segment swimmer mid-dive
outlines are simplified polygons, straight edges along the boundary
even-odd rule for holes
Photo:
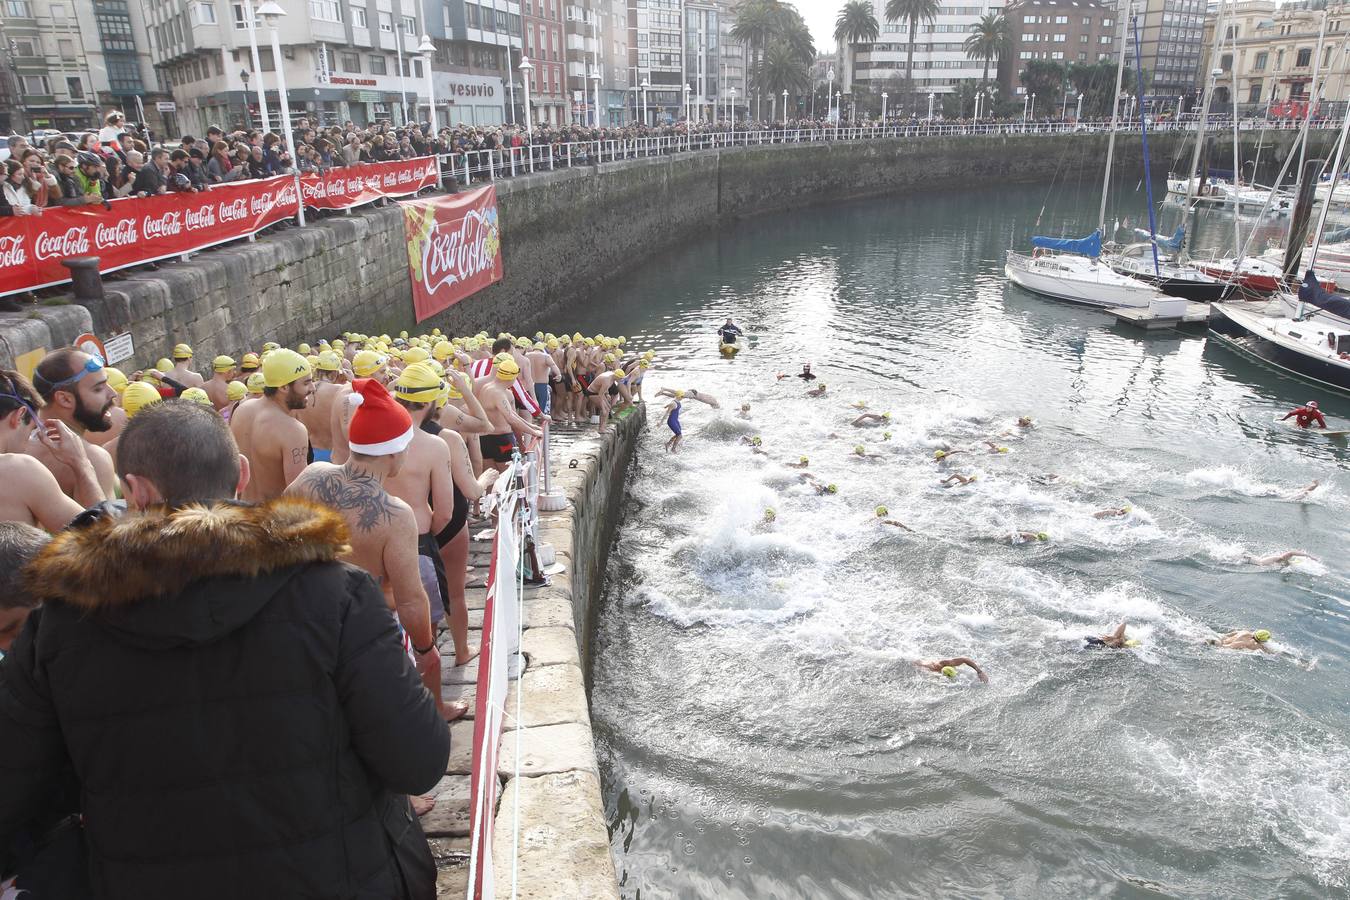
[[[806,392],[806,396],[811,397],[819,397],[824,395],[826,391],[826,385],[823,382],[814,388]]]
[[[684,389],[661,388],[657,392],[657,397],[675,397],[678,391],[681,399],[687,398],[693,400],[697,400],[714,408],[720,408],[720,403],[713,396],[694,388]]]
[[[957,484],[964,486],[969,485],[977,480],[977,475],[967,476],[957,473],[948,476],[940,482],[943,487],[951,487]]]
[[[888,412],[880,414],[870,413],[865,413],[859,416],[851,423],[854,427],[873,426],[890,422],[891,414]]]
[[[1265,653],[1275,653],[1267,645],[1271,638],[1271,633],[1265,629],[1259,629],[1254,631],[1242,630],[1228,632],[1217,638],[1210,638],[1206,640],[1207,644],[1224,649],[1244,651],[1259,651]]]
[[[913,665],[917,668],[953,679],[957,677],[957,667],[968,666],[974,671],[981,682],[988,683],[989,679],[987,675],[975,661],[966,657],[932,660],[914,660]]]
[[[1087,647],[1092,648],[1123,649],[1139,646],[1138,640],[1126,638],[1127,623],[1123,622],[1110,633],[1099,636],[1088,636],[1084,638]]]
[[[674,399],[664,408],[664,415],[666,422],[672,433],[665,445],[666,452],[675,452],[682,439],[682,427],[679,420],[679,416],[682,406],[681,400],[684,396],[684,391],[677,390],[672,393]]]
[[[1252,554],[1244,555],[1244,561],[1259,566],[1289,565],[1295,558],[1305,558],[1317,562],[1321,562],[1318,558],[1300,550],[1289,550],[1281,553],[1263,557],[1258,557]]]
[[[1133,509],[1129,506],[1122,506],[1124,507],[1109,508],[1096,511],[1091,516],[1096,519],[1117,518],[1128,516]]]
[[[1033,542],[1041,542],[1049,540],[1049,535],[1045,532],[1018,531],[1013,533],[1009,538],[1010,543],[1017,545]]]

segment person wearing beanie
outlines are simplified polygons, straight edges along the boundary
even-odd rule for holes
[[[370,573],[384,588],[387,602],[403,633],[405,646],[425,685],[448,720],[463,716],[468,706],[441,703],[441,665],[430,614],[430,603],[421,578],[418,557],[418,523],[410,506],[384,489],[385,482],[401,473],[416,432],[410,413],[392,398],[384,386],[374,379],[358,379],[352,384],[353,410],[348,431],[350,456],[343,465],[314,461],[286,490],[286,495],[306,498],[335,509],[348,522],[350,551],[342,558]]]
[[[502,471],[510,464],[517,442],[517,435],[542,436],[542,432],[516,413],[513,389],[517,382],[521,369],[509,352],[504,351],[493,359],[492,377],[487,377],[478,385],[479,399],[488,417],[490,428],[489,433],[480,435],[479,440],[484,465]]]
[[[202,375],[190,369],[194,354],[191,347],[184,343],[179,343],[173,349],[172,355],[173,359],[171,368],[165,372],[171,378],[187,387],[202,387],[205,381]]]
[[[241,453],[249,460],[251,477],[244,490],[243,499],[256,502],[274,499],[303,471],[308,462],[309,439],[306,427],[291,414],[310,404],[314,384],[311,369],[304,357],[289,349],[277,349],[268,354],[262,365],[264,386],[262,402],[242,404],[231,418],[230,427]]]
[[[236,363],[234,359],[225,355],[221,355],[214,358],[212,362],[212,377],[203,386],[213,405],[218,410],[222,410],[229,405],[228,389],[236,374]]]
[[[346,374],[342,368],[342,361],[337,353],[329,350],[318,353],[314,360],[315,378],[315,389],[312,401],[308,406],[296,412],[296,417],[306,428],[309,436],[311,461],[332,461],[334,410],[337,399],[345,394]]]

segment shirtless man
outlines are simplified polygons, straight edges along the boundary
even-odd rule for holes
[[[827,386],[823,382],[814,388],[806,392],[805,396],[816,398],[823,396],[826,392]]]
[[[67,464],[56,458],[46,443],[36,439],[29,441],[27,452],[48,467],[65,493],[86,506],[115,496],[116,477],[111,454],[104,448],[83,440],[83,435],[90,431],[105,432],[112,427],[111,411],[117,396],[108,385],[107,375],[100,360],[73,348],[62,348],[47,354],[34,370],[33,385],[46,404],[41,413],[44,420],[59,420],[82,439],[89,462],[93,464],[101,493],[91,501],[76,494],[77,475]]]
[[[434,371],[420,362],[405,369],[393,384],[393,395],[398,404],[409,412],[416,430],[399,471],[387,477],[384,484],[388,493],[406,503],[413,511],[418,533],[419,572],[425,592],[430,600],[430,613],[434,629],[443,618],[448,605],[447,578],[435,536],[450,522],[454,512],[454,489],[451,476],[449,448],[444,441],[424,430],[422,425],[435,414],[435,403],[444,386]]]
[[[286,495],[303,497],[328,505],[341,514],[349,525],[351,550],[343,559],[367,571],[379,581],[391,611],[397,619],[424,686],[429,690],[448,721],[466,713],[467,705],[448,707],[442,702],[441,663],[430,618],[429,601],[420,578],[417,551],[417,521],[410,506],[385,491],[382,483],[400,471],[415,432],[408,412],[397,405],[382,385],[372,379],[359,379],[352,388],[364,398],[352,417],[349,435],[350,457],[343,466],[322,462],[311,463],[285,491]]]
[[[1295,558],[1305,558],[1317,562],[1319,558],[1300,550],[1291,550],[1276,554],[1260,557],[1250,554],[1244,556],[1245,561],[1258,566],[1282,566],[1290,564]]]
[[[865,413],[857,417],[851,424],[855,427],[872,426],[884,424],[890,421],[892,415],[888,412],[883,414]]]
[[[115,397],[114,405],[109,411],[110,429],[102,432],[86,431],[84,438],[87,442],[106,448],[119,436],[127,421],[127,415],[121,405],[121,395],[130,382],[126,375],[116,368],[105,366],[104,371],[108,381],[108,386],[114,391]]]
[[[1109,508],[1097,511],[1092,514],[1092,517],[1096,519],[1115,518],[1122,518],[1128,515],[1132,509],[1129,505],[1124,507]]]
[[[180,343],[173,348],[173,368],[164,374],[187,387],[201,387],[204,383],[203,376],[189,368],[192,362],[193,354],[192,348],[188,344]]]
[[[1121,649],[1138,646],[1139,641],[1126,637],[1127,622],[1122,622],[1118,627],[1109,633],[1098,636],[1089,636],[1084,639],[1088,648]]]
[[[329,432],[331,444],[331,461],[338,464],[346,463],[348,456],[347,432],[353,408],[350,402],[352,392],[350,384],[338,384],[338,390],[333,399]],[[373,350],[362,350],[354,353],[351,360],[351,368],[354,375],[359,378],[372,378],[383,383],[388,381],[387,358]]]
[[[1275,653],[1267,645],[1272,635],[1267,629],[1260,629],[1255,631],[1241,630],[1228,632],[1217,638],[1207,639],[1206,644],[1224,649],[1244,651],[1259,651],[1265,653]]]
[[[720,408],[720,403],[714,396],[693,388],[683,389],[661,388],[656,393],[656,397],[674,397],[678,394],[680,399],[686,399],[696,400],[714,408]]]
[[[214,358],[212,362],[212,377],[202,385],[217,412],[224,409],[231,404],[228,395],[228,387],[235,377],[237,369],[235,360],[225,355],[221,355]]]
[[[519,416],[515,411],[512,387],[521,371],[511,355],[503,353],[497,356],[493,372],[477,381],[475,385],[482,406],[488,417],[491,431],[479,437],[484,465],[502,471],[510,464],[518,435],[525,434],[540,437],[541,431]]]
[[[0,369],[0,482],[7,486],[0,493],[0,520],[40,526],[51,532],[60,531],[85,509],[84,505],[64,493],[51,471],[25,451],[34,435],[48,446],[50,453],[74,473],[78,495],[92,505],[103,499],[92,464],[88,460],[86,446],[59,419],[53,419],[38,430],[43,402],[31,385],[16,371]]]
[[[954,473],[941,481],[941,486],[949,488],[955,485],[965,486],[977,481],[977,475],[966,476],[959,473]]]
[[[1049,541],[1049,534],[1044,532],[1016,531],[1008,538],[1011,544],[1018,545],[1027,543]]]
[[[544,347],[536,347],[525,352],[526,367],[525,371],[529,373],[541,412],[545,415],[551,416],[552,411],[551,396],[551,386],[552,382],[561,380],[561,372],[553,358]]]
[[[316,368],[315,390],[310,405],[296,412],[295,417],[307,429],[313,461],[332,461],[334,410],[335,402],[342,393],[342,385],[346,383],[340,357],[332,350],[319,353]]]
[[[258,502],[275,498],[305,469],[309,442],[305,426],[293,417],[292,412],[307,407],[313,388],[313,378],[307,359],[288,349],[280,349],[270,352],[263,363],[264,393],[260,400],[241,404],[232,415],[229,427],[241,451],[249,461],[251,476],[241,499]]]
[[[959,657],[955,658],[930,660],[913,660],[913,665],[919,669],[942,675],[948,678],[955,679],[957,675],[957,667],[968,666],[974,671],[981,682],[988,683],[989,679],[987,675],[974,660],[966,657]]]

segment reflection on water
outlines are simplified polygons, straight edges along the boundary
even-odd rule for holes
[[[1039,231],[1090,232],[1097,213],[1095,192],[1040,214],[1045,188],[1021,188],[850,205],[755,221],[682,248],[634,273],[582,311],[582,330],[621,333],[662,353],[647,386],[695,386],[722,399],[721,411],[686,401],[683,452],[666,456],[656,409],[636,459],[594,643],[592,704],[617,864],[626,897],[1158,896],[1295,896],[1343,894],[1350,883],[1350,741],[1346,733],[1348,574],[1341,552],[1350,487],[1343,444],[1274,427],[1271,420],[1310,392],[1197,337],[1143,337],[1094,312],[1056,304],[1004,285],[1001,251]],[[1236,627],[1269,627],[1285,656],[1257,657],[1208,649],[1204,637]],[[913,658],[970,654],[991,672],[988,687],[915,673]],[[1143,646],[1131,652],[1083,652],[1081,639],[1126,619]],[[731,315],[756,339],[733,361],[716,354],[714,328]],[[1263,570],[1246,555],[1302,547],[1323,560]],[[839,494],[821,497],[783,464],[800,458]],[[829,390],[810,400],[793,373],[809,360]],[[850,426],[860,404],[891,419],[871,429]],[[1113,220],[1142,209],[1130,185],[1120,193]],[[1009,543],[1013,531],[1048,532],[1049,542]],[[768,456],[751,455],[740,436],[761,435]],[[878,504],[914,533],[875,522]],[[939,487],[950,472],[977,477],[966,487]],[[1095,510],[1126,505],[1127,517],[1097,520]],[[1322,484],[1302,503],[1290,498],[1315,478]],[[1329,398],[1330,415],[1350,416],[1350,405]],[[1037,420],[1029,432],[1014,425],[1023,413]],[[939,463],[936,449],[967,449]]]

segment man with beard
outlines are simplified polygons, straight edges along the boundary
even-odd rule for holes
[[[45,403],[41,414],[44,421],[60,421],[84,442],[87,457],[94,468],[101,495],[93,501],[115,496],[116,477],[112,458],[107,450],[84,439],[85,432],[106,432],[112,425],[111,410],[116,398],[101,360],[74,348],[62,348],[47,354],[34,370],[33,384]],[[27,452],[43,463],[56,478],[63,492],[82,503],[88,498],[77,497],[78,474],[70,465],[57,457],[47,443],[34,439],[29,442]]]
[[[264,393],[261,402],[243,403],[231,417],[230,428],[241,451],[249,460],[251,479],[244,491],[243,499],[254,502],[269,500],[280,496],[286,488],[306,467],[309,442],[306,427],[292,416],[293,412],[304,408],[309,404],[313,388],[312,372],[306,359],[294,351],[284,348],[270,352],[263,362]]]
[[[0,480],[6,487],[0,494],[0,521],[37,525],[52,531],[59,531],[83,511],[82,502],[92,505],[102,499],[93,468],[88,459],[83,442],[58,420],[52,420],[43,428],[39,417],[43,402],[29,383],[15,371],[0,369]],[[56,458],[77,474],[77,501],[63,493],[54,475],[41,463],[25,452],[33,438],[44,442]]]

